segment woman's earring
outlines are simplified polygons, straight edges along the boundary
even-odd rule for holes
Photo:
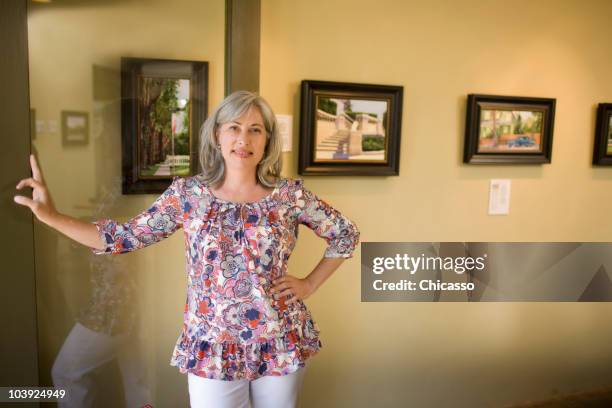
[[[218,143],[216,147],[219,149],[221,149],[221,145],[219,144]]]

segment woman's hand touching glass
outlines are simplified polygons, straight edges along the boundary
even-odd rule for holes
[[[36,159],[34,155],[30,155],[30,162],[32,173],[32,177],[19,181],[16,187],[19,190],[25,187],[32,188],[32,198],[20,195],[14,196],[14,201],[18,204],[28,207],[36,217],[40,221],[50,226],[79,243],[89,247],[101,250],[106,248],[95,225],[60,213],[56,209],[44,181]]]
[[[17,185],[15,189],[20,190],[25,187],[32,187],[32,198],[24,196],[18,195],[14,197],[14,201],[19,204],[28,207],[36,217],[40,221],[48,224],[57,214],[56,210],[50,195],[42,177],[42,175],[36,159],[34,155],[30,155],[30,163],[32,174],[31,178],[22,179]]]

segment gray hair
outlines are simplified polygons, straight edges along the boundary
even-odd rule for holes
[[[204,181],[214,186],[223,181],[225,176],[225,162],[220,151],[217,147],[217,131],[221,125],[232,121],[241,116],[252,107],[257,107],[263,119],[267,140],[263,158],[257,166],[257,178],[259,182],[267,187],[274,187],[279,178],[282,167],[282,147],[275,115],[267,101],[255,93],[247,91],[236,91],[225,98],[205,121],[200,132],[200,161],[202,173],[199,177]]]

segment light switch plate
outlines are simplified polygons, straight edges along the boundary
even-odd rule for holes
[[[488,211],[489,215],[505,215],[509,214],[511,182],[509,179],[490,179],[489,202],[489,209]]]

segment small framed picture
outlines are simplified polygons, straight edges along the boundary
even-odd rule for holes
[[[303,80],[301,86],[300,145],[298,173],[302,175],[398,175],[403,94],[403,87],[399,86],[364,84]]]
[[[169,186],[173,177],[199,174],[198,133],[207,116],[208,96],[208,63],[203,61],[193,61],[135,58],[121,58],[122,118],[122,142],[123,194],[161,193]]]
[[[87,112],[71,111],[61,111],[62,144],[64,146],[78,146],[87,145],[89,138],[89,116]]]
[[[465,141],[464,148],[464,163],[479,164],[539,164],[551,162],[555,107],[556,99],[546,98],[468,94]]]
[[[594,165],[612,165],[612,103],[600,103],[598,107],[595,138],[593,162]]]

